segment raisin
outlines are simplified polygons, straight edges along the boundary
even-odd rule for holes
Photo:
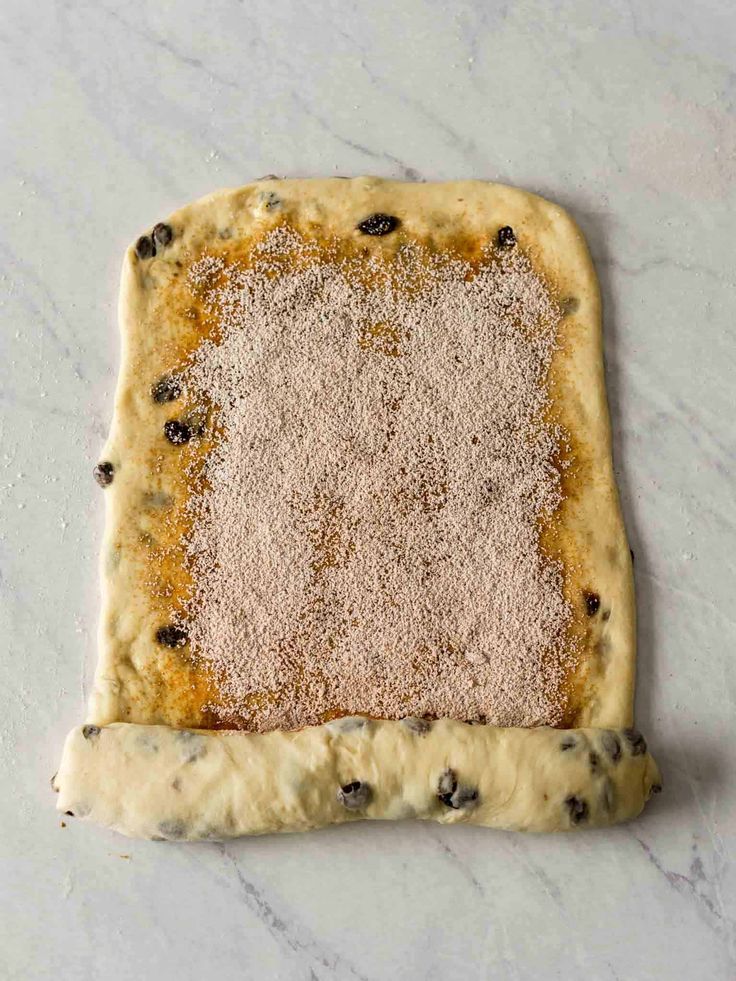
[[[497,237],[497,243],[500,248],[513,248],[516,244],[516,239],[515,234],[511,226],[503,226],[498,230]]]
[[[584,594],[587,615],[590,617],[594,616],[598,611],[600,607],[600,597],[595,592],[585,591]]]
[[[647,744],[645,739],[639,731],[633,728],[628,728],[623,730],[623,734],[630,747],[633,756],[642,755],[646,754],[647,750]]]
[[[477,789],[459,785],[455,772],[451,769],[446,769],[439,779],[437,798],[447,807],[457,810],[476,803],[479,796]]]
[[[358,224],[357,229],[364,234],[374,236],[384,236],[391,233],[398,227],[400,223],[399,219],[394,216],[388,215],[381,213],[375,213],[366,218]]]
[[[340,787],[337,792],[337,798],[340,803],[349,810],[356,810],[361,809],[368,805],[372,797],[372,792],[370,786],[366,783],[356,780]]]
[[[152,231],[152,237],[155,245],[163,248],[170,244],[173,238],[173,231],[170,225],[160,222],[155,225]]]
[[[144,260],[155,256],[156,252],[155,244],[152,238],[147,235],[139,237],[135,245],[135,251],[139,259]]]
[[[156,641],[163,646],[171,648],[178,648],[182,647],[187,643],[188,637],[187,632],[181,627],[174,625],[167,625],[159,628],[156,632]]]
[[[174,376],[168,375],[163,375],[151,388],[151,395],[154,401],[161,404],[176,400],[181,394],[182,388],[180,380]]]
[[[96,465],[93,470],[93,477],[100,487],[107,487],[113,482],[114,476],[114,465],[106,460]]]
[[[168,441],[175,445],[181,445],[189,441],[194,434],[193,430],[187,424],[175,419],[167,421],[164,426],[164,433]]]
[[[564,802],[569,814],[572,824],[577,825],[581,823],[587,819],[589,815],[588,803],[583,799],[574,795],[569,795]]]

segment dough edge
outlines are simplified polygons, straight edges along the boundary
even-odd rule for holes
[[[289,732],[250,733],[241,731],[191,730],[123,723],[75,728],[67,737],[60,769],[51,784],[58,793],[57,809],[132,837],[159,840],[219,840],[243,835],[303,831],[354,820],[421,819],[447,824],[465,823],[500,829],[539,832],[567,831],[606,826],[637,817],[651,794],[661,789],[660,773],[639,732],[629,729],[517,729],[470,724],[444,719],[430,723],[417,719],[390,721],[347,716],[322,725]],[[357,780],[369,787],[369,801],[363,808],[349,809],[339,800],[339,788]],[[459,790],[477,798],[455,808],[439,799],[440,782],[449,770]]]

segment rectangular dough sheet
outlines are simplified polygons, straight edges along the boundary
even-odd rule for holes
[[[594,270],[581,232],[561,207],[517,188],[476,181],[429,184],[401,183],[376,179],[266,180],[215,193],[182,209],[141,237],[125,255],[120,298],[122,361],[111,431],[101,459],[107,518],[101,565],[103,596],[98,665],[86,723],[69,734],[55,783],[59,809],[133,836],[182,840],[311,828],[346,820],[409,817],[527,830],[574,830],[635,817],[662,781],[641,735],[632,727],[635,662],[635,618],[632,567],[614,480],[603,368],[600,297]],[[361,270],[396,260],[407,247],[477,265],[512,247],[543,283],[560,316],[547,384],[547,416],[564,435],[564,459],[559,461],[560,502],[539,533],[543,554],[560,568],[569,618],[565,633],[575,654],[566,660],[555,714],[528,728],[492,705],[482,717],[434,719],[413,687],[407,687],[406,710],[386,718],[366,710],[356,695],[337,703],[327,695],[307,727],[273,726],[284,693],[269,691],[250,699],[247,712],[233,711],[207,661],[193,656],[176,629],[195,584],[181,543],[192,530],[191,500],[197,473],[218,444],[216,407],[203,412],[171,385],[207,338],[218,344],[218,325],[192,288],[192,268],[214,258],[248,269],[258,248],[277,229],[287,229],[320,255],[331,254]],[[366,234],[359,226],[372,216],[378,233],[386,215],[396,222],[385,234]],[[393,334],[379,336],[382,352],[392,354]]]

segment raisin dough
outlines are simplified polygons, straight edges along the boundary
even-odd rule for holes
[[[534,831],[573,830],[610,824],[636,816],[662,782],[642,736],[632,728],[635,642],[632,569],[613,476],[602,360],[600,301],[595,274],[581,232],[560,207],[519,189],[473,181],[439,184],[407,184],[376,179],[284,180],[269,178],[236,190],[219,192],[181,210],[140,238],[125,256],[121,293],[122,364],[111,433],[95,477],[105,489],[108,516],[102,559],[103,601],[99,661],[86,724],[69,733],[54,784],[60,810],[134,836],[182,840],[308,829],[346,820],[416,818]],[[552,518],[540,525],[539,549],[558,569],[567,612],[565,631],[575,655],[561,662],[554,704],[527,725],[507,724],[501,710],[469,719],[433,718],[416,695],[407,696],[407,711],[385,719],[358,706],[327,702],[315,724],[273,729],[267,697],[250,701],[247,712],[232,712],[209,666],[190,654],[181,611],[196,584],[180,544],[191,532],[197,468],[217,447],[217,413],[210,407],[189,403],[180,375],[204,342],[218,343],[217,323],[191,296],[191,269],[213,258],[249,267],[254,250],[275,230],[287,228],[321,256],[327,249],[354,265],[399,261],[407,246],[470,263],[502,261],[504,250],[515,249],[548,291],[561,319],[546,381],[546,416],[564,435],[565,458],[558,467],[559,495]],[[393,354],[391,334],[382,336],[383,353]]]

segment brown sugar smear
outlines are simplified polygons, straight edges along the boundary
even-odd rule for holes
[[[473,261],[416,243],[405,243],[392,253],[349,251],[338,243],[315,243],[282,224],[253,246],[245,262],[206,253],[191,265],[188,288],[218,326],[216,338],[202,341],[181,376],[190,401],[214,407],[218,440],[202,462],[188,503],[192,526],[184,544],[193,585],[184,613],[192,655],[216,681],[218,697],[207,709],[219,724],[259,731],[296,728],[348,713],[390,718],[427,715],[523,726],[559,723],[564,713],[564,685],[575,659],[571,610],[563,594],[564,569],[540,548],[540,528],[552,521],[562,493],[558,461],[566,434],[548,418],[547,372],[556,346],[561,310],[522,252],[486,249]]]

